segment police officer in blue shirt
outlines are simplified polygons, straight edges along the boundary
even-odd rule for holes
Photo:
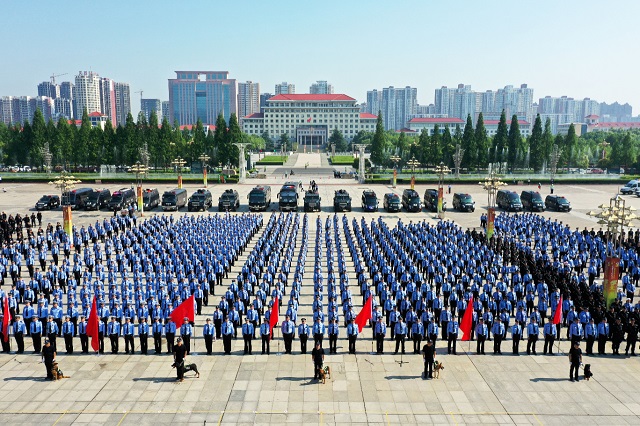
[[[281,326],[281,330],[284,341],[285,349],[285,353],[291,354],[292,346],[292,342],[295,336],[295,328],[293,323],[288,315],[287,315]]]
[[[483,356],[485,353],[485,343],[488,333],[488,328],[484,323],[484,319],[480,318],[477,326],[476,327],[477,342],[476,345],[476,354],[478,355],[482,354]]]
[[[270,354],[271,327],[267,318],[265,316],[264,320],[260,326],[260,332],[262,343],[262,354]]]
[[[335,316],[331,321],[329,325],[328,331],[330,350],[330,354],[337,354],[337,341],[339,334],[339,325],[338,320]]]
[[[111,348],[112,354],[117,354],[119,349],[119,345],[120,325],[119,323],[115,321],[116,318],[112,316],[110,321],[107,327],[107,333],[109,336],[111,344]]]
[[[386,324],[382,321],[382,317],[379,316],[375,326],[376,346],[376,354],[384,354],[384,339],[386,335]]]
[[[535,318],[532,318],[531,322],[527,325],[528,340],[527,345],[527,354],[530,355],[532,351],[535,356],[536,354],[536,343],[538,339],[539,335],[539,327]]]
[[[132,355],[134,352],[134,346],[135,348],[134,337],[135,327],[131,320],[130,316],[125,318],[125,323],[122,327],[122,332],[124,336],[125,346],[125,354],[129,354],[129,347]]]
[[[556,324],[553,324],[553,321],[549,321],[543,326],[543,331],[545,342],[543,350],[543,355],[549,353],[549,355],[553,355],[553,347],[557,333]]]
[[[457,354],[456,351],[458,332],[459,327],[458,322],[454,317],[452,320],[448,322],[447,328],[448,344],[448,354],[452,353],[455,355]],[[453,345],[453,351],[451,350]]]
[[[420,349],[421,351],[420,345],[423,338],[424,333],[424,329],[423,325],[421,321],[417,321],[412,324],[412,337],[414,348],[414,354],[420,354]]]
[[[231,340],[233,336],[234,332],[234,326],[231,320],[227,316],[227,320],[222,324],[222,333],[224,352],[225,355],[229,355],[231,352]]]
[[[32,321],[30,325],[30,334],[32,338],[34,350],[33,352],[37,354],[41,352],[42,344],[41,345],[42,339],[41,341],[42,336],[43,328],[42,324],[39,319],[38,315],[34,315]]]
[[[162,337],[164,326],[160,321],[160,317],[155,317],[152,329],[153,336],[155,353],[159,355],[162,351]]]
[[[148,344],[149,326],[147,322],[147,318],[143,317],[140,324],[138,326],[138,334],[140,342],[140,347],[142,355],[147,355],[148,349]],[[133,354],[133,347],[132,352]]]
[[[317,318],[314,324],[312,329],[314,341],[314,346],[319,342],[321,347],[322,347],[324,335],[325,333],[325,327],[323,323],[321,322],[319,318]]]
[[[505,325],[500,321],[494,321],[492,328],[492,332],[494,336],[494,343],[493,354],[502,354],[501,349],[501,344],[505,334]]]
[[[65,342],[65,348],[67,354],[73,354],[73,338],[75,330],[74,329],[74,324],[70,321],[70,317],[68,315],[64,317],[66,322],[63,323],[62,332]]]
[[[244,343],[244,354],[252,355],[252,340],[254,332],[254,327],[253,325],[246,316],[244,319],[245,321],[242,327],[242,332]]]
[[[189,317],[184,317],[182,326],[180,328],[180,336],[182,339],[186,348],[187,354],[188,356],[190,353],[190,343],[191,337],[193,333],[193,328],[189,321]]]
[[[395,326],[395,337],[396,341],[395,350],[394,354],[397,354],[401,346],[402,353],[405,353],[405,340],[407,333],[407,325],[403,320],[402,316],[398,316],[398,321]]]
[[[427,338],[431,341],[433,345],[435,351],[436,343],[437,339],[439,330],[438,331],[438,326],[436,317],[432,317],[430,323],[428,324],[426,332],[427,332]]]
[[[522,337],[522,327],[519,322],[517,322],[512,326],[511,330],[512,336],[512,346],[513,354],[515,355],[519,355],[519,343]]]
[[[169,354],[173,353],[175,341],[175,336],[177,329],[177,324],[173,321],[171,317],[167,317],[167,322],[165,326],[165,334],[167,342],[167,349]]]
[[[214,340],[215,336],[215,328],[211,322],[211,318],[206,318],[206,322],[203,328],[203,335],[205,343],[206,350],[208,355],[212,355],[212,344]]]
[[[50,343],[53,348],[57,353],[57,344],[56,340],[58,333],[58,328],[57,324],[54,320],[54,317],[50,314],[46,325],[46,333],[47,337],[50,341]]]
[[[355,322],[355,318],[352,318],[350,324],[348,324],[347,329],[349,354],[356,354],[356,343],[357,337],[359,333],[359,329]]]
[[[598,343],[598,355],[605,355],[605,346],[610,334],[610,329],[607,319],[604,315],[602,321],[598,325],[597,335]]]

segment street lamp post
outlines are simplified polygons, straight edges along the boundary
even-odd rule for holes
[[[63,230],[71,237],[72,235],[72,211],[71,206],[69,203],[69,191],[82,181],[76,179],[73,175],[68,174],[66,171],[62,171],[55,181],[50,181],[49,184],[52,185],[61,190],[61,201],[63,213]],[[65,193],[66,195],[66,202],[65,199]]]
[[[411,156],[413,157],[406,164],[410,166],[412,170],[411,185],[411,189],[413,190],[415,186],[415,168],[421,165],[419,161],[415,159],[415,156]]]
[[[487,226],[486,233],[488,242],[494,234],[495,206],[496,194],[500,187],[506,185],[504,182],[500,181],[499,177],[496,175],[495,170],[492,170],[484,182],[478,182],[487,192],[488,196],[488,203]]]
[[[443,163],[445,162],[441,162],[437,167],[436,165],[435,171],[438,176],[438,193],[437,212],[440,219],[444,219],[443,198],[443,189],[444,179],[445,175],[450,174],[450,169]]]
[[[197,158],[202,162],[203,176],[203,182],[204,188],[207,188],[208,186],[207,167],[207,163],[210,159],[210,157],[204,153]]]
[[[51,171],[51,167],[52,155],[49,148],[49,142],[46,142],[43,148],[42,153],[45,165],[45,168],[48,175],[50,175]]]
[[[397,180],[397,166],[398,162],[402,159],[399,156],[395,155],[394,155],[390,157],[390,159],[394,164],[393,176],[393,180],[392,184],[393,188],[396,188]]]
[[[600,219],[598,223],[602,225],[607,225],[607,249],[605,262],[603,288],[603,294],[607,308],[616,300],[619,275],[619,270],[621,247],[622,240],[624,239],[624,227],[629,226],[632,220],[639,219],[633,212],[637,209],[630,207],[626,207],[626,200],[619,195],[610,199],[609,205],[603,204],[599,206],[600,212],[592,211],[587,215]]]
[[[177,167],[178,173],[178,188],[182,188],[183,185],[182,180],[182,170],[187,161],[182,158],[182,157],[178,156],[173,160],[171,164]]]
[[[144,177],[148,171],[148,167],[139,161],[131,167],[131,172],[135,174],[136,178],[136,188],[137,202],[138,210],[141,216],[143,216],[144,207],[142,189],[142,181]]]

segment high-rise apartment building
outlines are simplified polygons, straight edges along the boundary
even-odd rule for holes
[[[218,114],[222,113],[227,123],[232,113],[237,113],[237,85],[235,79],[230,79],[228,71],[176,71],[176,79],[168,79],[170,111],[170,122],[177,120],[180,125],[194,124],[200,119],[203,124],[215,124]]]
[[[260,112],[263,113],[265,108],[267,104],[267,100],[273,96],[271,93],[261,93],[260,96]]]
[[[114,87],[115,91],[115,102],[116,106],[115,111],[116,120],[113,125],[116,126],[116,121],[119,125],[123,125],[126,123],[126,119],[131,110],[130,87],[128,83],[118,83],[116,82]]]
[[[164,120],[165,116],[171,125],[172,124],[170,118],[170,106],[169,101],[162,101],[162,113],[161,118],[159,115],[159,121]]]
[[[75,112],[76,117],[81,118],[85,109],[89,113],[96,111],[98,112],[102,112],[101,99],[101,80],[97,73],[93,72],[81,71],[75,78],[74,94],[77,108]]]
[[[5,96],[0,99],[0,120],[6,124],[21,124],[27,121],[31,123],[37,109],[40,109],[45,122],[54,118],[55,112],[54,99],[43,96],[34,97],[28,96]]]
[[[246,116],[260,111],[260,90],[259,83],[255,83],[250,81],[243,83],[238,83],[238,99],[237,103],[238,111],[238,118],[240,119]]]
[[[453,107],[452,111],[449,115],[449,117],[454,117],[465,120],[469,114],[473,119],[476,113],[477,101],[476,93],[472,91],[470,85],[459,84],[454,93],[453,102]]]
[[[387,88],[383,88],[381,97],[379,110],[382,114],[383,123],[386,130],[399,130],[406,127],[409,120],[415,115],[417,106],[417,89],[408,86],[404,88],[396,88],[392,86]],[[367,99],[367,104],[369,104],[369,92],[373,102],[375,96],[373,91],[369,91]],[[368,106],[369,109],[373,112],[373,108]],[[370,114],[378,114],[375,111]]]
[[[449,117],[453,117],[453,108],[455,91],[456,89],[446,87],[448,86],[443,86],[439,89],[435,89],[434,101],[435,109],[435,114],[443,115]]]
[[[75,87],[73,83],[69,82],[62,82],[60,85],[60,98],[65,99],[70,102],[64,102],[63,104],[68,105],[65,110],[71,115],[62,114],[71,119],[77,119],[77,106],[75,98],[75,93],[74,91]],[[59,113],[60,111],[57,107],[55,112]]]
[[[115,82],[108,78],[100,78],[100,109],[96,111],[106,115],[111,122],[114,128],[120,124],[117,119]],[[95,111],[87,111],[91,113]]]
[[[61,97],[60,97],[55,99],[54,98],[54,102],[55,112],[56,118],[64,117],[68,120],[74,119],[74,115],[73,100]]]
[[[41,96],[48,97],[54,99],[60,97],[60,86],[54,83],[48,82],[46,81],[38,84],[37,89],[38,96],[43,97]]]
[[[155,111],[158,118],[158,122],[161,123],[162,119],[162,102],[158,99],[141,99],[141,105],[140,110],[143,114],[148,122],[149,122],[152,112]]]
[[[381,111],[382,105],[382,91],[378,91],[376,88],[372,90],[367,92],[366,108],[364,112],[377,115]]]
[[[286,82],[281,82],[283,83],[277,84],[275,86],[275,95],[284,94],[295,94],[295,84],[290,84]]]
[[[609,104],[602,102],[600,105],[600,114],[596,115],[601,115],[606,121],[611,122],[621,122],[630,121],[632,117],[632,107],[627,102],[623,105],[616,102]]]
[[[333,94],[334,90],[333,86],[326,81],[316,81],[318,82],[312,84],[310,87],[310,94]]]

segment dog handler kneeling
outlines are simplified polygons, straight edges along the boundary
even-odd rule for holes
[[[56,357],[56,353],[53,347],[50,343],[49,339],[45,339],[45,345],[42,350],[42,361],[45,365],[47,374],[47,380],[52,380],[54,379],[52,370],[54,361]]]

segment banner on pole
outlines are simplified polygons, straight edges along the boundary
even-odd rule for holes
[[[604,279],[603,286],[603,291],[607,309],[609,308],[612,303],[616,300],[618,283],[619,275],[619,268],[620,258],[616,257],[607,257],[605,261]]]
[[[487,230],[486,234],[487,236],[487,240],[490,240],[494,233],[495,210],[495,208],[491,207],[488,209],[487,222]]]

